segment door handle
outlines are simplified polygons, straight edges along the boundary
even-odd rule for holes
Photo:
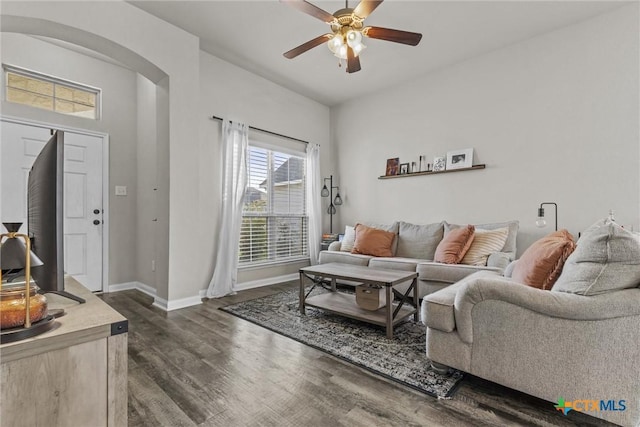
[[[96,225],[100,225],[101,221],[96,219],[96,220],[93,221],[93,224]]]
[[[93,213],[97,215],[98,214],[100,214],[100,210],[99,209],[95,209],[94,208]]]

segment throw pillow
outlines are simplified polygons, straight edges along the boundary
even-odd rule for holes
[[[493,230],[506,227],[508,230],[508,236],[503,247],[500,251],[508,254],[512,258],[516,258],[516,241],[519,228],[519,221],[515,220],[497,223],[474,224],[476,229],[489,230]],[[445,233],[449,230],[455,228],[464,227],[464,225],[449,224],[445,220]]]
[[[438,244],[443,238],[444,231],[443,222],[425,225],[417,225],[400,221],[399,230],[398,244],[396,256],[400,257],[421,259],[428,260],[433,260],[436,248]]]
[[[486,266],[489,256],[493,253],[501,251],[505,244],[509,233],[509,228],[505,227],[494,230],[485,230],[476,228],[473,240],[471,245],[461,261],[462,264],[478,266]]]
[[[465,227],[455,228],[446,233],[444,237],[437,247],[434,256],[434,261],[437,262],[449,264],[458,264],[464,256],[473,242],[475,232],[475,228],[472,224]]]
[[[567,230],[559,230],[544,237],[535,242],[528,248],[524,252],[513,269],[512,278],[517,281],[532,287],[546,290],[550,290],[560,275],[566,260],[576,247],[573,237]]]
[[[352,253],[382,257],[389,257],[393,256],[392,247],[396,234],[392,232],[387,231],[366,226],[362,224],[356,224],[355,229],[356,235],[355,242]]]
[[[347,252],[351,252],[353,248],[355,241],[355,230],[353,226],[346,226],[344,235],[341,244],[340,251]]]
[[[376,223],[363,221],[360,223],[369,227],[382,230],[394,233],[394,240],[391,249],[394,257],[397,251],[398,241],[399,223],[400,222],[396,221],[390,224],[386,224]]]
[[[600,221],[585,231],[579,240],[576,250],[568,259],[565,268],[553,289],[555,291],[571,293],[589,296],[640,286],[640,237],[636,234],[625,229],[614,222],[608,221]]]

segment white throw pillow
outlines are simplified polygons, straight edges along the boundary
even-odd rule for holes
[[[351,252],[355,243],[355,228],[352,226],[346,226],[344,236],[341,243],[340,251],[347,252]]]

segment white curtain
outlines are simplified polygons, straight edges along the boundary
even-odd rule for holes
[[[308,231],[308,240],[310,261],[312,265],[317,264],[319,255],[321,241],[322,227],[321,204],[321,196],[320,194],[322,185],[320,171],[320,146],[317,144],[308,144],[307,149],[306,163],[307,175],[307,190],[306,194],[307,198],[307,212],[309,220]]]
[[[242,123],[232,122],[224,119],[222,127],[223,163],[223,182],[221,218],[218,239],[217,254],[213,276],[206,293],[208,298],[216,298],[235,293],[235,287],[237,280],[238,256],[243,200],[248,178],[248,166],[247,162],[248,150],[248,126]]]

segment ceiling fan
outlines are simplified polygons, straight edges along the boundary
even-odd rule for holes
[[[321,20],[330,25],[332,33],[323,34],[285,53],[285,58],[292,59],[313,48],[326,42],[332,53],[341,60],[346,60],[347,65],[346,70],[349,74],[361,70],[359,54],[366,46],[362,43],[363,37],[383,40],[415,46],[420,42],[423,34],[379,27],[364,26],[364,21],[384,0],[363,0],[354,8],[349,8],[346,0],[344,8],[336,11],[333,15],[304,0],[279,0],[298,10]]]

